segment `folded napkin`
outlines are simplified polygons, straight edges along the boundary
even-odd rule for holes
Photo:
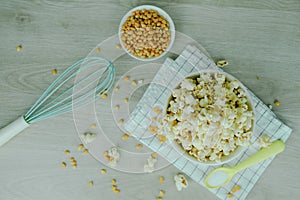
[[[153,107],[165,108],[167,104],[173,88],[185,77],[198,71],[204,69],[209,69],[220,70],[209,57],[203,54],[200,50],[193,46],[189,45],[175,61],[169,58],[164,63],[156,75],[141,99],[130,116],[130,119],[124,124],[124,128],[128,131],[142,143],[154,151],[158,153],[184,173],[198,183],[205,187],[204,180],[208,173],[218,166],[209,166],[198,164],[189,160],[182,156],[168,143],[162,143],[154,136],[149,133],[148,128],[151,123],[151,118],[153,115]],[[291,128],[282,123],[270,109],[249,90],[247,89],[253,100],[253,106],[255,110],[256,122],[251,141],[252,145],[236,159],[226,164],[228,166],[233,166],[257,152],[260,149],[259,140],[260,135],[268,135],[272,141],[279,139],[285,142],[292,132]],[[263,173],[275,157],[272,157],[266,160],[244,170],[235,175],[233,179],[227,185],[217,189],[208,189],[220,199],[227,199],[227,195],[234,186],[238,185],[242,188],[234,194],[234,199],[245,199],[259,178]]]

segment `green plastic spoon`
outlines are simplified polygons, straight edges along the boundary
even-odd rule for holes
[[[218,188],[227,184],[232,178],[235,174],[245,169],[246,168],[256,164],[264,160],[281,152],[285,149],[285,144],[280,140],[276,140],[268,147],[260,150],[252,156],[233,167],[229,168],[223,167],[217,168],[210,172],[208,176],[206,177],[205,181],[205,185],[209,188]]]

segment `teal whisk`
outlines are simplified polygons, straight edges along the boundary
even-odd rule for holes
[[[63,113],[69,112],[94,101],[97,96],[99,96],[94,94],[104,94],[112,87],[115,79],[115,69],[113,63],[105,59],[97,57],[87,57],[78,61],[66,69],[45,91],[30,109],[27,113],[0,130],[0,146],[4,144],[23,130],[33,123],[59,115]]]

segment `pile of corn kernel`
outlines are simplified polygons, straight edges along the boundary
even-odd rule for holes
[[[144,9],[134,11],[127,19],[122,26],[121,35],[121,39],[125,48],[132,54],[137,57],[142,58],[150,58],[157,57],[163,53],[166,50],[170,43],[171,38],[170,25],[168,21],[161,15],[157,11],[153,10],[148,10]]]

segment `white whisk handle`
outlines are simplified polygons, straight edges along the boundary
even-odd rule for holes
[[[0,130],[0,146],[1,146],[7,142],[12,138],[22,131],[23,130],[29,126],[29,124],[25,121],[23,116],[20,117]]]

